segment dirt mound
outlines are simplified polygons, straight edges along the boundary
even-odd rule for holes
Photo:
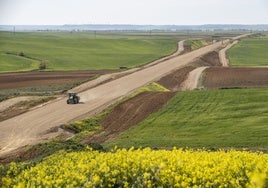
[[[235,68],[231,67],[226,68],[220,67],[211,67],[206,70],[206,75],[204,79],[204,84],[205,88],[213,89],[220,88],[245,88],[249,87],[251,88],[264,87],[268,87],[268,68],[248,68],[244,67],[244,68],[239,67]]]
[[[222,66],[221,62],[220,61],[218,52],[214,51],[210,52],[200,57],[195,59],[191,64],[191,65],[196,66]]]
[[[165,76],[158,81],[157,82],[161,85],[167,88],[172,91],[176,91],[180,90],[181,85],[185,80],[186,79],[188,74],[194,69],[196,68],[192,66],[189,66],[179,69],[172,73]]]
[[[90,79],[95,77],[96,75],[100,75],[113,72],[115,71],[107,70],[93,70],[91,71],[72,71],[50,72],[34,72],[12,73],[1,73],[0,76],[0,89],[8,89],[22,87],[27,87],[44,85],[59,84],[72,83]]]
[[[89,142],[101,143],[113,138],[114,138],[124,131],[126,130],[147,118],[151,114],[156,112],[160,109],[166,104],[168,100],[172,98],[176,94],[173,92],[144,92],[116,106],[105,118],[101,120],[101,125],[105,128],[102,131],[88,138],[85,138],[84,143],[91,143]]]

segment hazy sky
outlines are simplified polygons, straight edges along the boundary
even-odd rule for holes
[[[268,24],[268,0],[0,0],[0,24],[15,25],[37,25],[86,24],[154,24],[162,25],[166,24],[183,25],[219,24]]]

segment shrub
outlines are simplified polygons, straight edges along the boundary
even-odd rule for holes
[[[47,63],[45,61],[41,61],[39,67],[40,70],[45,70],[47,67]]]
[[[25,57],[25,54],[23,52],[19,52],[19,54],[17,55],[24,57]]]

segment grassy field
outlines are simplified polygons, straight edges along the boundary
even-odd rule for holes
[[[227,52],[228,57],[230,60],[232,66],[268,66],[268,55],[267,51],[268,47],[268,37],[251,37],[253,38],[248,38],[244,39],[241,41]]]
[[[203,39],[190,39],[192,40],[187,40],[185,41],[186,45],[192,46],[191,47],[191,49],[194,50],[198,49],[204,46],[211,44],[211,43]]]
[[[202,91],[182,92],[176,95],[165,107],[136,126],[123,133],[115,140],[105,144],[106,148],[115,145],[122,147],[140,146],[143,147],[148,146],[162,148],[160,147],[169,148],[174,146],[181,147],[188,147],[199,148],[203,147],[210,148],[227,148],[225,147],[260,149],[268,149],[268,102],[267,98],[268,94],[268,89],[247,89],[243,90],[220,90]]]
[[[3,52],[0,52],[0,72],[5,72],[22,71],[27,71],[31,70],[38,69],[39,65],[39,62],[35,60],[28,59],[24,57],[17,55],[7,54]],[[0,47],[1,49],[1,45]]]
[[[27,32],[18,33],[4,32],[0,32],[0,72],[17,71],[21,71],[38,69],[40,61],[45,61],[47,64],[47,70],[51,71],[56,70],[78,70],[101,69],[117,69],[120,67],[133,67],[141,65],[170,54],[176,50],[179,38],[172,36],[142,36],[144,35],[136,36],[112,35],[94,35],[94,33],[80,32],[33,32],[35,33]],[[20,56],[21,52],[24,56]]]

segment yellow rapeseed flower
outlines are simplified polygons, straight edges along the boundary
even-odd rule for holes
[[[36,165],[27,169],[23,163],[11,163],[6,176],[2,178],[3,187],[106,187],[203,187],[268,187],[268,154],[232,150],[228,151],[209,152],[204,150],[199,150],[195,151],[190,149],[185,150],[174,148],[171,150],[153,150],[149,148],[135,150],[133,147],[129,150],[115,148],[113,151],[105,153],[91,150],[76,152],[66,152],[62,151],[46,158]]]

